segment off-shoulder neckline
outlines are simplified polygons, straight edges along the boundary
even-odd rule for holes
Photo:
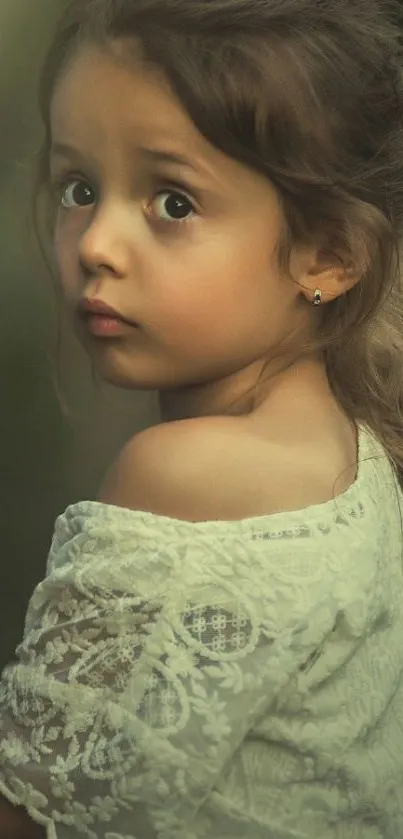
[[[320,521],[331,522],[341,515],[348,513],[353,517],[359,517],[365,492],[368,491],[368,483],[374,474],[374,458],[389,459],[386,451],[370,429],[365,424],[357,424],[357,468],[355,480],[346,490],[328,501],[298,509],[232,520],[219,520],[187,521],[145,511],[139,511],[94,500],[82,500],[68,506],[62,516],[69,519],[77,517],[103,518],[104,522],[112,517],[114,522],[119,521],[123,524],[142,523],[168,528],[190,528],[198,530],[260,530],[264,528],[272,530],[286,530]]]

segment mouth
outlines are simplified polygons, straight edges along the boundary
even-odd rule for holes
[[[129,329],[135,329],[139,327],[122,319],[106,315],[86,313],[83,317],[84,323],[89,332],[100,337],[115,337],[124,334]]]
[[[138,323],[127,319],[118,312],[102,301],[96,300],[91,300],[86,298],[79,303],[79,314],[87,329],[93,334],[100,337],[114,337],[123,334],[129,329],[134,329],[138,328]]]

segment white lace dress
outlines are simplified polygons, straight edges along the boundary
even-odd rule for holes
[[[384,451],[363,426],[359,435],[360,463],[356,482],[334,501],[297,511],[241,520],[192,523],[89,501],[73,504],[57,519],[45,579],[36,587],[27,612],[24,638],[17,650],[18,661],[5,668],[0,685],[0,792],[15,805],[23,805],[35,821],[46,826],[48,839],[399,839],[403,836],[403,584],[401,518],[402,496]]]

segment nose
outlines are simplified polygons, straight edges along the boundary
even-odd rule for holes
[[[87,274],[93,276],[103,272],[107,272],[119,278],[126,276],[129,269],[129,251],[127,221],[122,213],[116,208],[103,206],[95,212],[85,230],[80,237],[78,249],[80,265]]]

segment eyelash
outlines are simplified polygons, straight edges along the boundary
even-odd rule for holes
[[[80,182],[86,185],[90,186],[90,182],[82,175],[78,173],[68,173],[70,174],[52,178],[50,181],[50,187],[52,198],[57,204],[57,209],[68,212],[72,209],[78,209],[81,207],[73,208],[64,207],[61,203],[62,196],[67,187],[76,182]],[[190,222],[197,212],[194,206],[194,201],[187,193],[185,185],[178,181],[166,180],[160,184],[166,188],[157,191],[155,198],[165,193],[169,193],[178,195],[183,198],[191,205],[192,213],[187,217],[183,219],[173,219],[170,221],[163,219],[158,219],[159,223],[171,225],[183,225]]]

